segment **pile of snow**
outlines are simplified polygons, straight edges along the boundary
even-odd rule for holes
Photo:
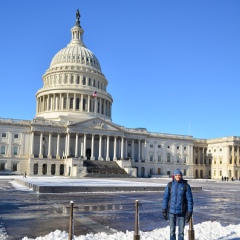
[[[195,240],[209,240],[226,239],[224,240],[231,239],[240,239],[240,224],[236,225],[231,225],[224,227],[218,222],[211,222],[209,221],[194,225],[195,235]],[[109,235],[105,233],[99,233],[93,234],[91,233],[84,236],[83,235],[79,236],[75,236],[74,240],[120,240],[118,239],[125,240],[132,240],[133,238],[134,232],[125,231],[127,233],[119,232]],[[140,232],[141,240],[169,240],[169,226],[165,228],[156,229],[152,231],[148,232]],[[68,234],[64,231],[57,230],[43,237],[38,237],[34,240],[68,240]],[[185,236],[188,236],[188,225],[185,229]],[[35,239],[25,237],[21,240],[33,240]]]
[[[0,239],[3,240],[8,239],[8,234],[7,236],[6,230],[2,223],[0,221]]]

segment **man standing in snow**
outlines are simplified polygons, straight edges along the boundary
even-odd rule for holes
[[[168,218],[168,214],[169,212],[170,232],[170,240],[176,240],[176,232],[175,234],[177,219],[178,221],[178,228],[179,226],[178,235],[178,240],[184,240],[184,234],[185,220],[187,224],[192,216],[193,208],[193,199],[190,185],[182,177],[182,172],[179,170],[174,170],[174,180],[167,185],[164,193],[163,200],[162,209],[163,215],[166,221]]]

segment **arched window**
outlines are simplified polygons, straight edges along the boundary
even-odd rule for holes
[[[55,175],[56,167],[55,163],[54,165],[53,163],[51,166],[51,175]]]
[[[43,164],[42,167],[42,174],[45,175],[47,174],[47,164]]]
[[[36,162],[33,166],[33,171],[34,175],[37,175],[38,173],[38,164]]]
[[[62,163],[60,166],[60,175],[64,175],[64,165]]]

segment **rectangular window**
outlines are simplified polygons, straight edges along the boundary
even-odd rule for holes
[[[5,163],[1,162],[0,165],[0,170],[3,171],[5,170]]]
[[[221,169],[219,175],[222,176],[222,171]]]
[[[177,150],[179,150],[179,146],[177,146]]]
[[[170,162],[170,153],[167,153],[167,162]]]
[[[161,155],[158,155],[158,162],[161,162]]]
[[[216,176],[216,170],[214,170],[214,176]]]
[[[18,148],[19,147],[15,146],[13,148],[13,155],[18,155]]]
[[[186,169],[184,169],[183,174],[185,177],[187,174],[187,173]]]
[[[150,161],[153,161],[153,155],[150,155]]]
[[[4,155],[6,154],[6,146],[1,146],[1,154]]]
[[[184,147],[184,150],[186,150],[186,147]]]
[[[220,149],[220,152],[222,152],[222,149]]]
[[[7,134],[6,133],[2,133],[2,138],[6,138],[7,136]]]
[[[17,139],[19,138],[19,134],[14,134],[14,138]]]
[[[153,144],[150,144],[150,148],[153,148]]]
[[[161,148],[161,145],[158,145],[158,148]]]
[[[187,156],[184,156],[184,162],[185,164],[187,160]]]
[[[17,166],[19,165],[17,163],[13,163],[12,166],[12,171],[17,171],[18,170]]]

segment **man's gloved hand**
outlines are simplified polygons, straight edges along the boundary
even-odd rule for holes
[[[167,211],[168,210],[164,209],[162,211],[164,219],[167,220],[168,218]]]
[[[187,224],[190,220],[191,215],[192,217],[192,212],[187,212],[186,215],[185,219],[186,221]]]

